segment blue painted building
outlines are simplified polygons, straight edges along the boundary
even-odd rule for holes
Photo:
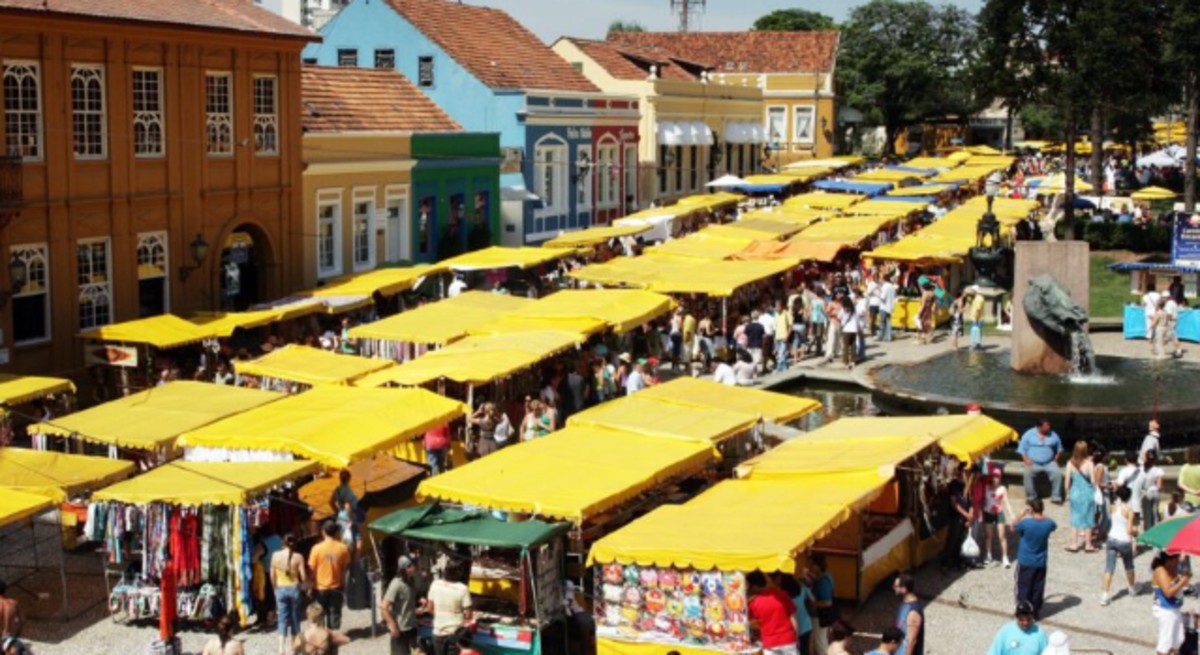
[[[440,0],[355,0],[321,29],[323,42],[305,48],[304,60],[321,65],[398,69],[467,131],[499,133],[504,159],[501,170],[501,242],[505,245],[535,245],[560,233],[608,221],[627,212],[629,199],[637,197],[636,189],[624,189],[624,195],[598,192],[601,175],[625,180],[625,158],[597,157],[598,139],[615,128],[637,136],[640,112],[635,98],[605,96],[584,76],[504,11]]]

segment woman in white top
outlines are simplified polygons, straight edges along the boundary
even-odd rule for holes
[[[745,386],[752,385],[756,375],[756,368],[750,355],[744,351],[739,350],[737,357],[737,361],[733,364],[732,369],[735,376],[736,385]]]
[[[1142,530],[1149,530],[1157,524],[1159,519],[1159,499],[1164,473],[1163,469],[1156,465],[1159,453],[1153,449],[1145,453],[1140,480]]]
[[[1110,601],[1109,594],[1118,556],[1121,558],[1125,571],[1129,596],[1136,595],[1133,543],[1133,539],[1137,532],[1137,527],[1132,510],[1128,504],[1132,494],[1128,487],[1118,486],[1113,493],[1114,501],[1109,512],[1110,526],[1105,546],[1106,562],[1102,585],[1101,605],[1108,605]]]

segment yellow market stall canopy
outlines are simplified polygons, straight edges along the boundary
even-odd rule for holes
[[[852,194],[820,192],[812,192],[794,196],[784,201],[783,205],[784,209],[793,207],[802,208],[843,210],[859,202],[866,200],[866,196]]]
[[[697,233],[720,238],[727,238],[765,240],[778,240],[785,238],[802,230],[804,226],[800,224],[774,220],[757,218],[744,218],[740,221],[719,225],[712,225],[704,228]]]
[[[862,471],[881,472],[890,478],[894,466],[933,445],[935,440],[931,436],[897,435],[867,437],[838,435],[834,437],[821,428],[803,437],[790,440],[763,454],[746,461],[737,467],[738,478],[758,480]],[[832,423],[828,427],[846,421],[843,419]]]
[[[212,337],[211,330],[170,314],[106,325],[79,333],[78,338],[106,342],[147,345],[156,348],[167,349],[199,342]]]
[[[558,236],[543,243],[541,247],[574,249],[591,247],[608,241],[612,239],[638,235],[650,229],[650,225],[612,225],[562,233]]]
[[[563,290],[522,306],[511,313],[512,318],[588,318],[602,321],[618,334],[623,334],[668,313],[675,307],[675,302],[667,295],[639,290],[609,289],[586,289],[582,290]]]
[[[185,506],[198,506],[206,504],[229,505],[240,505],[274,487],[316,471],[316,464],[309,462],[253,462],[223,463],[174,461],[128,480],[97,491],[93,496],[93,501],[109,501],[140,505],[159,502]]]
[[[843,474],[821,474],[794,480],[729,480],[721,482],[683,505],[663,506],[597,541],[589,552],[589,563],[618,563],[700,570],[794,572],[797,558],[812,544],[849,519],[878,495],[889,479],[872,472]],[[712,526],[699,531],[696,526]]]
[[[203,312],[192,316],[191,321],[208,331],[215,337],[228,338],[238,329],[252,329],[317,313],[323,312],[326,308],[317,298],[272,309],[255,310],[240,312]]]
[[[724,385],[708,379],[681,377],[671,381],[647,388],[637,393],[637,398],[649,398],[692,407],[718,407],[726,411],[752,415],[765,421],[782,424],[790,422],[821,408],[821,403],[813,399],[742,387]]]
[[[676,257],[645,256],[637,258],[618,258],[603,264],[594,264],[568,273],[575,279],[603,285],[638,287],[662,293],[699,294],[720,297],[733,295],[739,288],[766,278],[783,273],[799,262],[788,260],[746,261],[712,261]]]
[[[298,457],[315,461],[331,467],[340,468],[392,447],[463,415],[466,409],[463,404],[421,389],[380,389],[334,386],[323,386],[184,434],[180,443],[187,447],[203,447],[236,450],[288,452]]]
[[[438,265],[456,271],[469,271],[514,268],[526,269],[567,257],[576,253],[575,249],[536,247],[525,247],[513,248],[494,246],[441,261]]]
[[[592,428],[568,427],[542,438],[512,446],[422,482],[417,493],[419,500],[433,499],[473,505],[489,509],[525,513],[582,524],[599,513],[633,499],[646,491],[671,479],[697,473],[714,461],[713,448],[707,443],[657,438],[632,433]]]
[[[444,378],[462,383],[481,385],[531,367],[548,358],[583,343],[587,337],[578,333],[555,331],[518,332],[468,337],[439,350],[429,352],[415,359],[365,377],[355,384],[361,388],[394,384],[405,386],[418,386]]]
[[[283,394],[260,390],[190,381],[175,381],[46,422],[33,425],[30,429],[35,433],[61,437],[77,437],[85,441],[131,449],[148,450],[171,448],[179,435],[227,417],[279,400]]]
[[[352,337],[404,343],[446,345],[467,336],[470,330],[495,320],[498,316],[512,312],[534,304],[534,300],[516,296],[479,291],[466,291],[459,295],[421,306],[384,319],[352,328],[350,332]]]
[[[234,362],[235,372],[239,375],[249,375],[310,385],[332,384],[337,385],[350,383],[370,373],[393,366],[391,361],[339,354],[302,345],[290,345],[271,352],[255,360]]]
[[[9,374],[0,374],[0,404],[10,407],[53,395],[63,393],[74,393],[76,389],[74,385],[70,380],[58,378],[37,376],[24,376]]]
[[[10,524],[40,513],[49,509],[55,505],[55,501],[44,495],[17,490],[0,489],[0,526],[6,526]]]
[[[921,417],[871,417],[840,419],[811,434],[830,440],[883,438],[899,435],[932,437],[944,452],[965,462],[974,461],[1016,440],[1018,436],[1013,429],[994,419],[981,415],[949,415]]]
[[[645,252],[650,255],[692,258],[703,260],[722,260],[745,248],[753,242],[753,237],[745,233],[738,235],[709,236],[699,233],[693,233],[681,238],[670,240],[648,248]],[[636,261],[646,261],[642,258],[622,258]],[[612,261],[620,261],[621,258]]]
[[[8,447],[0,449],[0,484],[4,488],[43,495],[60,502],[80,492],[95,489],[125,479],[134,473],[134,462],[107,458]]]

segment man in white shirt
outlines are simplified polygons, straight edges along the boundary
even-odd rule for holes
[[[1161,447],[1160,424],[1156,419],[1150,419],[1148,426],[1148,432],[1144,438],[1138,453],[1138,465],[1144,464],[1146,454],[1151,451],[1161,453]],[[1164,459],[1160,457],[1160,460]]]
[[[462,275],[456,275],[454,279],[450,284],[447,291],[447,297],[455,297],[461,294],[465,290],[467,289],[467,285]]]
[[[855,303],[854,318],[858,326],[858,332],[856,342],[856,361],[865,361],[865,356],[867,329],[867,325],[869,322],[869,303],[866,297],[855,290],[852,294]]]
[[[1177,325],[1179,314],[1179,305],[1172,297],[1166,296],[1159,301],[1163,304],[1162,311],[1163,315],[1161,321],[1163,330],[1162,335],[1162,346],[1164,350],[1170,344],[1172,357],[1177,358],[1183,356],[1178,336]]]
[[[1143,304],[1145,323],[1146,337],[1150,346],[1151,354],[1156,357],[1159,352],[1159,338],[1160,334],[1156,328],[1156,320],[1160,296],[1156,290],[1150,290],[1143,295]]]
[[[731,386],[738,386],[737,377],[731,365],[726,361],[722,361],[717,364],[713,377],[713,380],[718,383]]]
[[[881,328],[879,340],[883,342],[891,342],[893,338],[892,331],[892,322],[891,318],[896,304],[898,287],[894,280],[894,274],[888,276],[884,281],[880,287],[880,300],[879,311],[881,324]]]

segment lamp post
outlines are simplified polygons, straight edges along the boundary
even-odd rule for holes
[[[28,271],[28,267],[25,262],[14,254],[10,259],[8,266],[10,285],[9,291],[0,291],[0,307],[4,306],[7,302],[9,298],[15,295],[21,291],[27,282]]]
[[[200,268],[207,257],[210,246],[204,238],[199,232],[189,245],[189,252],[195,264],[191,266],[182,266],[178,269],[181,282],[186,282],[191,273]]]

